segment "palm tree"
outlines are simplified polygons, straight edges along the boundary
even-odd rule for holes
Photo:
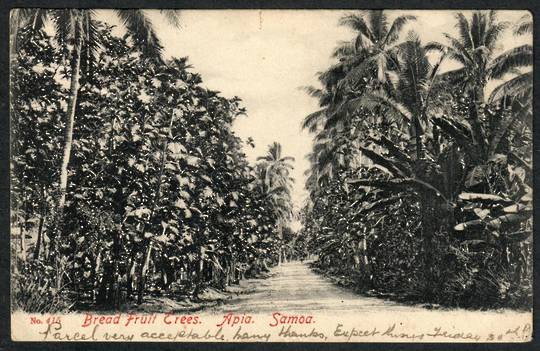
[[[399,51],[402,43],[398,41],[402,30],[409,21],[415,20],[414,16],[407,15],[397,17],[389,26],[387,14],[381,10],[370,10],[365,12],[353,13],[342,17],[339,23],[352,29],[356,33],[353,41],[341,43],[334,51],[333,57],[340,61],[325,72],[319,73],[319,80],[324,89],[309,87],[304,89],[312,96],[318,98],[321,109],[307,116],[301,127],[317,134],[314,152],[311,156],[313,163],[310,180],[312,185],[331,178],[338,168],[356,160],[363,160],[362,153],[354,153],[354,141],[362,137],[362,126],[368,129],[384,120],[384,114],[379,115],[374,111],[364,109],[358,104],[349,104],[360,96],[367,87],[388,90],[396,80],[395,69],[397,68]]]
[[[64,144],[62,162],[60,172],[57,206],[56,226],[61,224],[64,210],[68,177],[68,169],[73,141],[73,133],[80,82],[82,67],[87,68],[97,56],[100,45],[100,40],[97,29],[96,12],[90,9],[26,9],[16,11],[13,15],[10,29],[12,40],[10,50],[14,53],[17,49],[17,42],[18,31],[22,28],[28,28],[32,30],[39,30],[43,28],[47,21],[51,21],[54,27],[56,40],[62,48],[65,56],[69,61],[70,71],[70,82],[68,103],[66,115],[66,125],[64,131]],[[132,37],[135,45],[139,46],[145,55],[160,62],[162,46],[150,20],[142,10],[126,9],[119,9],[114,11],[122,21],[127,31]],[[162,10],[164,14],[171,23],[178,27],[178,10]],[[57,226],[54,231],[61,231]]]
[[[295,158],[288,156],[282,156],[282,147],[280,143],[274,142],[269,147],[265,156],[261,156],[257,158],[257,161],[263,161],[267,163],[266,182],[271,186],[277,185],[280,186],[287,186],[293,180],[289,175],[290,171],[294,168],[290,161],[294,162]]]
[[[490,104],[498,103],[504,106],[510,106],[518,121],[532,121],[532,109],[533,77],[532,70],[524,73],[521,72],[514,77],[506,81],[495,88],[490,95],[488,100]],[[523,36],[525,35],[532,36],[533,25],[531,16],[528,14],[523,16],[515,26],[513,31],[515,36]],[[532,47],[526,51],[526,60],[532,63]],[[532,124],[525,123],[529,129],[532,129]],[[510,56],[513,50],[507,52]]]
[[[373,76],[381,83],[385,83],[392,80],[390,70],[397,64],[396,55],[399,45],[398,41],[400,36],[401,31],[407,23],[416,19],[416,17],[411,15],[405,15],[397,17],[389,26],[387,14],[382,10],[370,10],[365,12],[355,13],[347,15],[341,18],[340,24],[347,26],[354,30],[356,35],[354,40],[350,43],[346,43],[340,46],[336,49],[334,54],[343,63],[350,68],[343,82],[353,86],[361,81],[361,79],[367,76]]]
[[[261,177],[261,181],[266,190],[264,193],[268,196],[277,220],[278,234],[279,240],[283,239],[283,234],[282,230],[284,225],[292,216],[292,206],[290,192],[294,179],[289,175],[294,166],[288,162],[294,162],[294,158],[289,156],[282,156],[282,147],[280,143],[274,142],[269,147],[265,156],[258,157],[256,161],[262,161],[259,165],[259,173]],[[281,263],[282,257],[282,253],[280,249],[279,256],[279,264]]]
[[[346,15],[341,18],[339,24],[351,28],[355,34],[355,38],[349,42],[342,42],[334,51],[333,55],[339,62],[325,72],[319,73],[319,80],[325,89],[309,87],[305,88],[310,95],[319,99],[321,110],[307,116],[303,123],[303,128],[309,128],[313,133],[320,122],[328,119],[339,120],[347,118],[350,114],[340,115],[335,113],[335,108],[347,100],[352,91],[358,90],[359,85],[365,85],[369,83],[386,85],[395,80],[392,71],[397,65],[397,55],[400,44],[399,39],[401,31],[407,23],[417,18],[410,15],[398,16],[389,26],[387,14],[382,10],[370,10]],[[334,120],[331,124],[335,124]]]
[[[390,159],[380,153],[361,146],[363,153],[375,163],[384,167],[394,176],[394,181],[400,182],[404,179],[409,179],[413,182],[419,196],[422,237],[424,238],[425,273],[429,275],[431,251],[431,237],[437,229],[436,221],[437,195],[441,193],[431,184],[435,178],[428,173],[425,148],[422,136],[432,126],[427,111],[432,98],[432,91],[437,79],[437,74],[444,55],[433,65],[429,62],[426,50],[415,33],[410,32],[406,42],[401,46],[397,68],[395,72],[399,79],[389,91],[381,90],[365,93],[361,96],[348,102],[354,108],[362,108],[372,109],[384,106],[388,114],[397,119],[406,127],[410,149],[406,151],[402,150],[389,139],[385,137],[375,137],[370,140],[389,151]],[[357,180],[356,184],[378,186],[371,180]],[[410,183],[403,181],[402,185],[409,187]],[[379,185],[383,188],[388,185],[384,182]]]
[[[463,13],[458,13],[456,17],[459,34],[458,38],[445,34],[448,44],[432,43],[427,45],[428,50],[438,50],[460,64],[460,68],[444,73],[451,83],[456,84],[462,91],[470,97],[469,116],[473,130],[474,138],[483,159],[487,156],[487,142],[482,124],[484,118],[485,96],[485,90],[487,82],[494,79],[500,79],[517,68],[532,65],[532,45],[522,45],[496,56],[496,51],[501,33],[508,27],[508,22],[498,22],[495,11],[474,11],[469,21]]]
[[[412,142],[414,155],[410,155],[418,160],[422,159],[424,152],[421,136],[430,125],[427,111],[433,95],[433,91],[438,79],[437,75],[441,64],[445,56],[443,54],[434,65],[429,62],[426,49],[422,46],[418,37],[414,32],[410,32],[407,40],[401,47],[398,67],[395,72],[399,79],[392,87],[386,91],[382,90],[370,92],[366,92],[361,96],[349,102],[349,108],[362,108],[372,109],[384,105],[387,115],[396,120],[396,124],[405,126]]]
[[[281,185],[270,185],[267,180],[272,178],[266,175],[269,171],[268,163],[262,162],[256,165],[255,169],[256,179],[256,183],[255,185],[258,191],[271,206],[273,211],[274,216],[280,220],[285,220],[291,217],[291,191],[290,182],[287,186]]]

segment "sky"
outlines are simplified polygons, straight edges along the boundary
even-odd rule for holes
[[[304,117],[318,109],[317,101],[300,88],[309,85],[318,86],[317,73],[326,69],[335,61],[330,56],[338,42],[353,39],[353,33],[347,28],[338,26],[339,18],[350,11],[328,10],[186,10],[181,12],[181,28],[177,29],[169,25],[158,11],[148,10],[149,14],[164,45],[165,56],[188,57],[194,72],[201,74],[204,87],[219,91],[226,97],[239,96],[247,110],[247,116],[240,117],[233,126],[235,133],[244,140],[251,136],[255,142],[255,148],[246,146],[244,151],[251,162],[266,152],[268,145],[275,141],[282,144],[284,154],[295,158],[293,176],[296,180],[293,192],[293,200],[298,209],[308,194],[304,188],[305,178],[304,173],[309,166],[306,156],[311,151],[312,137],[307,131],[301,131],[300,124]],[[417,10],[413,11],[394,10],[387,12],[391,20],[400,14],[414,14],[418,19],[403,29],[402,34],[415,29],[423,43],[431,41],[444,41],[443,33],[456,34],[454,11]],[[509,32],[502,37],[500,51],[528,42],[533,42],[531,37],[515,38]],[[501,20],[518,21],[526,11],[500,11],[498,16]],[[103,20],[111,24],[119,24],[111,12],[102,10],[99,14]],[[443,70],[456,67],[455,63],[448,62],[443,66]]]

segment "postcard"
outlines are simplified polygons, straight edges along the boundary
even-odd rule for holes
[[[533,256],[532,217],[533,16],[527,10],[276,10],[68,9],[14,8],[10,14],[11,337],[13,341],[298,342],[529,342],[532,337]]]

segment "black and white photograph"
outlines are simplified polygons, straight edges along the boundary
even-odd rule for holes
[[[533,274],[533,14],[526,10],[421,10],[151,9],[12,8],[9,31],[11,334],[14,341],[311,342],[528,342],[532,339]]]

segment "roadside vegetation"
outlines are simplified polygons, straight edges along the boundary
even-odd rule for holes
[[[282,233],[287,230],[292,211],[290,195],[292,159],[282,154],[281,145],[274,143],[256,164],[250,164],[242,150],[244,143],[231,129],[233,121],[246,113],[239,98],[224,98],[216,92],[203,88],[201,77],[191,69],[185,58],[162,59],[161,45],[149,19],[141,11],[127,10],[117,12],[128,33],[123,37],[113,36],[111,27],[97,20],[91,10],[15,10],[12,14],[11,43],[11,135],[12,305],[15,310],[39,312],[92,309],[119,309],[144,303],[148,298],[190,299],[196,302],[210,290],[224,290],[247,277],[257,277],[279,262],[285,243]],[[163,12],[173,26],[178,20],[177,13]]]
[[[335,64],[319,75],[321,87],[310,87],[305,90],[319,100],[321,109],[306,117],[302,125],[315,136],[307,182],[310,198],[302,211],[303,226],[300,243],[318,256],[315,266],[342,284],[363,291],[409,301],[417,301],[456,307],[489,308],[505,307],[532,308],[532,45],[527,44],[500,50],[500,37],[506,32],[532,38],[532,18],[525,16],[517,23],[509,23],[498,17],[496,11],[475,11],[470,17],[458,12],[454,18],[458,36],[446,35],[443,42],[423,43],[415,32],[403,29],[416,18],[405,14],[390,21],[385,11],[365,11],[344,16],[340,22],[355,32],[355,39],[335,47]],[[448,61],[458,68],[444,71],[440,69]],[[488,83],[496,83],[496,88],[488,90]]]

